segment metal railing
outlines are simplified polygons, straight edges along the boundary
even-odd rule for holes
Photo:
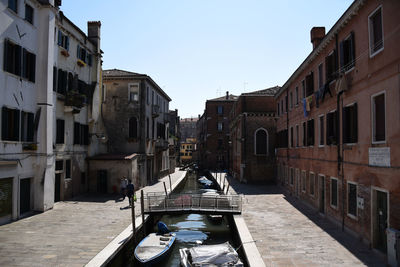
[[[152,193],[154,192],[145,194],[143,202],[144,204],[144,213],[148,214],[153,213],[187,213],[191,212],[195,213],[212,214],[218,213],[223,214],[240,214],[242,210],[242,199],[240,195],[215,195],[189,194],[171,194],[167,196],[163,193]]]

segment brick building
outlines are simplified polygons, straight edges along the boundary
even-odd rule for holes
[[[203,168],[215,170],[218,169],[227,169],[229,166],[228,160],[229,156],[228,148],[229,142],[229,114],[233,105],[237,99],[237,96],[231,95],[227,91],[225,96],[209,100],[206,101],[206,108],[202,117],[200,117],[198,125],[202,129],[198,133],[199,146],[198,147],[200,157],[199,159]]]
[[[196,124],[198,119],[196,118],[184,118],[180,120],[180,127],[181,141],[185,142],[187,138],[196,138]]]
[[[311,30],[311,40],[313,44],[313,50],[282,87],[276,95],[278,115],[277,127],[279,148],[277,152],[278,180],[293,194],[313,207],[328,218],[336,222],[383,253],[387,253],[386,228],[400,229],[400,150],[400,102],[400,52],[399,48],[400,38],[400,2],[395,0],[381,1],[374,0],[368,1],[357,0],[353,2],[326,35],[324,27],[316,27]]]
[[[230,113],[230,140],[229,145],[230,149],[229,156],[231,166],[229,166],[233,177],[243,182],[271,182],[274,180],[275,154],[275,140],[276,130],[275,111],[276,109],[274,96],[280,87],[274,87],[249,93],[244,93],[239,96]]]

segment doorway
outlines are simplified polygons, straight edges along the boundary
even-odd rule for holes
[[[98,170],[97,181],[97,192],[100,193],[107,193],[107,170]]]
[[[319,183],[319,189],[320,187],[319,194],[319,212],[323,214],[325,214],[325,176],[321,175],[320,174]]]
[[[387,192],[382,191],[378,190],[373,190],[373,226],[374,248],[375,248],[386,254],[387,252],[387,243],[386,230],[388,226],[388,196]]]
[[[56,173],[55,176],[55,183],[54,198],[54,202],[58,202],[61,200],[61,196],[60,194],[61,190],[60,186],[61,188],[61,173]]]
[[[31,179],[27,178],[29,179],[21,179],[20,182],[20,215],[21,215],[31,210]]]

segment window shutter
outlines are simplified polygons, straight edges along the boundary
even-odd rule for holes
[[[58,42],[57,42],[59,46],[62,46],[62,34],[60,30],[58,32]]]
[[[339,45],[340,61],[340,67],[341,69],[344,68],[345,65],[344,62],[345,64],[344,59],[344,52],[345,46],[344,42],[346,41],[342,41],[342,43],[341,41]]]
[[[65,47],[68,52],[69,50],[69,36],[65,36],[66,44],[65,45],[67,46]]]
[[[352,121],[353,122],[352,129],[353,127],[352,136],[352,141],[353,143],[357,143],[358,141],[358,119],[357,104],[356,102],[353,106],[353,110],[352,115],[353,116]]]
[[[21,56],[22,50],[21,46],[17,45],[14,46],[15,50],[15,68],[13,73],[19,76],[21,75]]]
[[[83,143],[84,145],[88,145],[89,143],[89,130],[88,125],[83,125]]]
[[[351,32],[351,36],[349,42],[350,40],[350,58],[351,62],[350,65],[353,66],[355,65],[355,39],[354,32]]]
[[[29,75],[29,79],[31,82],[35,82],[35,76],[36,60],[36,55],[32,53],[32,54],[28,55],[30,56],[30,60],[29,62],[30,64],[29,69],[30,67]]]
[[[80,59],[80,47],[81,46],[77,45],[77,58]]]
[[[2,140],[8,140],[9,125],[8,118],[8,112],[9,112],[7,108],[6,107],[2,107]]]
[[[74,122],[74,144],[79,144],[80,142],[80,124],[76,122]]]
[[[57,67],[54,66],[53,69],[53,91],[57,91]]]
[[[343,143],[349,143],[348,140],[348,134],[347,119],[347,114],[348,112],[347,107],[344,107],[342,113],[342,133]]]
[[[23,111],[21,111],[21,126],[20,124],[21,130],[21,141],[27,141],[27,135],[25,135],[25,132],[28,130],[26,129],[25,128],[25,122],[27,119],[27,113]]]
[[[32,113],[27,113],[28,117],[27,115],[27,141],[29,142],[33,142],[34,130],[34,114]]]
[[[29,60],[28,58],[29,56],[26,49],[24,48],[23,47],[22,54],[22,77],[27,78],[28,78],[28,64]]]
[[[14,114],[14,120],[13,139],[11,140],[15,141],[19,141],[20,139],[19,131],[20,119],[20,111],[18,110],[13,110]]]

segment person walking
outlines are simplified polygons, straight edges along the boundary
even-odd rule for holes
[[[130,179],[127,186],[126,187],[127,194],[126,192],[126,194],[128,198],[129,202],[129,205],[131,208],[132,204],[132,197],[134,194],[134,186],[131,181]]]
[[[120,188],[120,192],[122,196],[123,199],[121,200],[124,200],[126,196],[126,190],[128,183],[127,179],[124,177],[121,178]]]

